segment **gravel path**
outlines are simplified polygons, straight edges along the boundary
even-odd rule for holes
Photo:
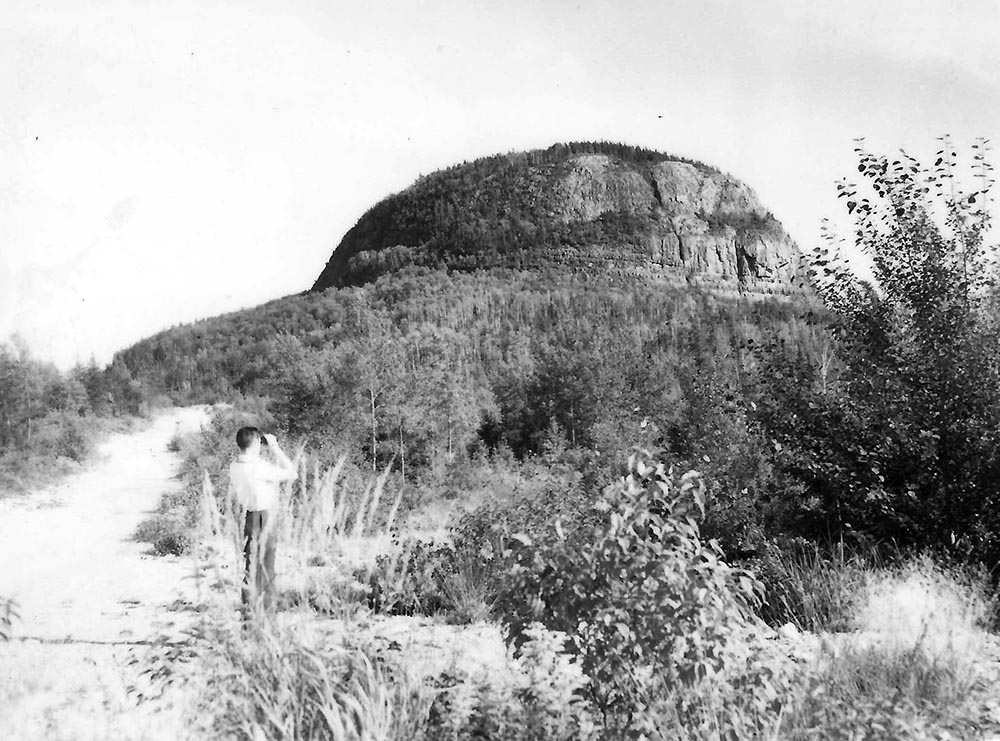
[[[10,642],[0,644],[0,736],[15,739],[55,739],[178,738],[176,726],[134,705],[125,694],[125,686],[133,680],[126,662],[134,648],[185,625],[196,591],[191,560],[180,558],[155,558],[148,554],[148,545],[132,540],[137,524],[155,509],[163,493],[181,484],[174,478],[179,459],[166,448],[176,430],[196,428],[209,418],[205,407],[188,407],[161,412],[142,430],[114,435],[102,446],[97,464],[49,489],[26,497],[0,500],[0,595],[16,599],[20,614]]]

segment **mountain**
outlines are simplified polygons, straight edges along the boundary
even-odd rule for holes
[[[787,233],[747,185],[703,163],[626,145],[602,143],[571,143],[540,150],[487,157],[430,174],[372,207],[343,238],[311,290],[362,284],[409,265],[464,271],[496,268],[598,274],[625,280],[639,278],[659,283],[770,293],[798,291],[800,254]]]
[[[118,353],[115,361],[147,399],[163,395],[180,403],[231,401],[258,410],[254,419],[308,444],[331,461],[342,454],[366,470],[393,462],[401,479],[449,487],[473,485],[468,477],[493,455],[526,461],[564,449],[587,463],[596,481],[615,475],[623,452],[640,443],[665,450],[677,465],[695,466],[723,482],[720,491],[743,492],[732,504],[750,511],[773,489],[765,441],[749,416],[773,347],[805,365],[830,352],[825,318],[813,295],[798,282],[798,250],[747,186],[701,163],[622,145],[570,144],[539,151],[486,158],[435,173],[377,204],[345,236],[311,290],[234,313],[166,330]]]

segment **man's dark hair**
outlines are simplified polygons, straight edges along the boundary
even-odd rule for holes
[[[237,444],[241,450],[247,450],[255,439],[261,440],[261,434],[258,428],[249,426],[239,429],[236,435],[236,440]]]

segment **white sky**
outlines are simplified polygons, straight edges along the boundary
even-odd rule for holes
[[[433,170],[483,155],[583,139],[624,141],[706,161],[748,182],[801,245],[816,242],[821,217],[838,214],[833,181],[853,172],[853,138],[864,135],[874,149],[927,155],[937,147],[934,137],[947,133],[966,151],[977,135],[1000,141],[1000,5],[991,0],[859,2],[531,0],[366,3],[325,0],[45,0],[4,0],[0,42],[0,340],[16,330],[38,355],[65,367],[78,360],[108,361],[114,351],[163,328],[308,289],[344,233],[371,204]]]

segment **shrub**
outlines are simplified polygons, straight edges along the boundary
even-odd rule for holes
[[[181,453],[183,437],[178,431],[170,439],[167,444],[167,451],[175,453]]]
[[[586,700],[584,691],[587,681],[574,657],[562,652],[565,637],[537,624],[527,627],[520,657],[512,662],[509,672],[492,673],[475,679],[464,675],[439,677],[441,688],[430,709],[423,738],[436,741],[469,741],[486,738],[507,741],[584,741],[597,736],[593,709]]]
[[[931,655],[924,644],[908,646],[846,642],[841,645],[826,644],[796,679],[794,697],[789,698],[781,726],[781,738],[870,739],[908,739],[971,738],[980,720],[974,703],[978,677],[965,659],[944,655]],[[941,733],[950,727],[952,736]]]
[[[360,567],[356,573],[359,578],[367,577],[369,586],[368,604],[373,610],[395,615],[434,614],[445,608],[444,581],[455,557],[453,548],[447,544],[437,544],[416,540],[410,540],[401,544],[391,553],[378,555],[374,568]]]
[[[248,640],[237,639],[222,644],[222,660],[237,671],[228,671],[221,675],[222,685],[215,687],[223,704],[216,723],[221,729],[248,739],[328,739],[338,741],[349,739],[402,738],[417,725],[426,701],[426,693],[420,686],[392,680],[391,669],[379,657],[362,648],[316,645],[291,632],[269,629]]]
[[[446,614],[451,622],[468,623],[486,619],[490,614],[498,583],[494,568],[482,554],[471,548],[443,543],[432,543],[416,540],[407,540],[390,553],[378,555],[373,569],[365,565],[356,571],[356,578],[369,580],[368,605],[376,611],[396,615],[423,615]]]
[[[836,343],[825,363],[776,342],[759,368],[759,395],[752,407],[772,442],[775,466],[803,484],[805,491],[795,528],[810,536],[839,535],[858,529],[881,540],[893,540],[905,547],[947,547],[957,558],[969,555],[993,564],[1000,562],[1000,541],[995,482],[1000,474],[1000,343],[997,328],[997,266],[995,250],[988,245],[993,179],[984,141],[973,146],[971,188],[960,184],[954,147],[946,138],[933,165],[926,168],[904,153],[894,157],[878,156],[858,146],[855,151],[863,184],[840,182],[837,189],[854,221],[852,252],[860,249],[868,258],[872,277],[863,279],[851,267],[848,250],[835,236],[813,256],[812,275],[819,294],[836,318],[831,327]]]
[[[847,739],[860,738],[897,739],[977,738],[990,712],[995,713],[995,687],[990,684],[984,627],[995,610],[996,599],[990,595],[986,575],[967,568],[946,567],[925,555],[888,567],[869,570],[853,601],[853,625],[858,632],[824,641],[812,659],[803,666],[786,703],[781,737]]]
[[[137,528],[134,536],[137,541],[151,543],[153,552],[158,556],[171,555],[182,555],[188,552],[194,541],[194,535],[188,525],[176,514],[156,514],[143,521]]]
[[[907,649],[918,646],[933,655],[943,654],[969,661],[974,660],[982,647],[984,631],[994,623],[997,611],[997,597],[991,586],[989,573],[981,567],[947,566],[924,553],[871,575],[855,606],[854,623],[858,629]]]
[[[587,689],[601,713],[619,716],[628,725],[651,704],[655,686],[668,690],[679,685],[694,685],[725,670],[732,658],[728,649],[734,636],[747,626],[760,587],[748,573],[731,568],[722,559],[716,543],[702,544],[692,513],[703,508],[704,487],[698,474],[690,471],[678,480],[670,469],[640,453],[630,458],[628,477],[608,488],[596,508],[606,516],[606,524],[589,539],[572,546],[556,526],[553,538],[537,544],[525,535],[512,548],[515,562],[502,589],[500,603],[509,641],[518,646],[525,640],[525,630],[535,621],[567,635],[569,649],[580,656],[580,665],[591,681]]]
[[[540,536],[549,530],[556,518],[560,518],[563,530],[577,539],[584,539],[590,530],[582,523],[599,521],[590,510],[593,499],[584,492],[579,474],[564,465],[544,465],[533,460],[520,465],[517,487],[509,491],[497,492],[471,510],[460,514],[449,530],[449,542],[430,543],[415,539],[398,542],[395,551],[378,557],[374,569],[360,568],[357,573],[371,579],[369,604],[377,610],[393,614],[445,614],[453,622],[466,623],[484,619],[491,613],[503,573],[510,566],[509,547],[511,536],[516,533]],[[493,471],[499,471],[495,461]]]

